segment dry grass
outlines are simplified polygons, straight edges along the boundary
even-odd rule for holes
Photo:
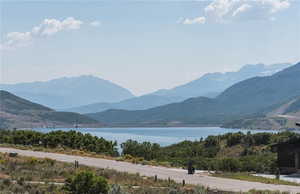
[[[253,182],[257,182],[269,184],[285,185],[300,186],[300,184],[292,182],[281,180],[268,178],[256,176],[254,176],[248,173],[221,173],[219,174],[214,174],[212,175],[216,177],[227,178],[241,180],[243,180]]]

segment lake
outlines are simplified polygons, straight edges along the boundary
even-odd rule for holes
[[[95,136],[102,137],[108,140],[117,141],[119,145],[129,139],[135,140],[139,142],[147,141],[160,144],[161,146],[165,146],[180,142],[186,140],[198,140],[201,138],[205,138],[210,135],[219,135],[232,132],[232,133],[240,131],[246,133],[250,130],[229,129],[214,127],[174,127],[170,128],[97,128],[77,129],[75,130],[85,133],[89,133]],[[66,131],[75,129],[52,129],[40,128],[34,130],[42,132],[47,132],[55,130],[62,130]],[[250,133],[267,132],[271,132],[275,133],[279,131],[265,130],[251,130]]]

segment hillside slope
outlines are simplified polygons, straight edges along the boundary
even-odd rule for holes
[[[299,63],[271,76],[252,78],[238,83],[234,85],[226,90],[216,98],[212,99],[203,97],[193,98],[180,103],[175,103],[158,107],[145,110],[137,111],[111,110],[88,115],[93,118],[112,125],[128,125],[135,124],[145,125],[154,124],[167,125],[171,123],[188,124],[220,124],[248,116],[258,114],[256,113],[263,114],[262,110],[265,110],[269,108],[292,99],[300,95],[300,63]]]
[[[63,109],[83,105],[100,102],[116,102],[130,98],[135,96],[128,90],[109,81],[101,79],[97,77],[91,76],[81,76],[79,77],[61,78],[43,82],[22,83],[16,84],[0,84],[0,89],[5,90],[23,98],[48,106],[55,109]]]
[[[69,112],[58,112],[54,110],[36,103],[34,103],[14,95],[6,91],[0,90],[0,128],[20,128],[43,127],[51,127],[55,126],[58,127],[62,127],[66,126],[73,127],[74,124],[78,124],[84,126],[100,126],[99,122],[86,116],[75,113]]]
[[[263,77],[258,77],[252,78],[238,83],[229,88],[217,97],[217,100],[222,103],[226,103],[230,106],[232,111],[241,112],[253,113],[271,106],[283,103],[296,97],[300,95],[300,63],[295,65],[277,73],[271,76]]]
[[[227,120],[227,119],[231,119],[233,115],[227,112],[224,106],[220,104],[216,100],[204,97],[200,97],[196,98],[192,98],[179,103],[174,103],[145,110],[127,111],[129,110],[110,110],[98,113],[86,114],[90,117],[107,124],[124,126],[139,125],[143,126],[154,125],[164,126],[165,125],[177,125],[186,124],[195,125],[199,124],[208,125],[212,124],[221,123]]]
[[[264,116],[256,117],[245,118],[237,120],[232,121],[224,124],[223,127],[228,128],[237,128],[242,129],[240,128],[249,129],[262,129],[266,130],[271,129],[278,130],[291,129],[295,129],[296,125],[295,124],[300,121],[300,96],[288,101],[277,106],[273,106],[271,110],[270,108],[267,113]]]

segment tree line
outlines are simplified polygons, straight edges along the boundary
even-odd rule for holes
[[[99,154],[103,154],[113,156],[118,156],[117,142],[108,141],[101,137],[101,138],[92,135],[88,133],[86,134],[71,130],[72,131],[60,131],[62,130],[47,132],[49,133],[43,133],[35,131],[29,130],[0,130],[0,144],[5,144],[3,143],[11,144],[31,146],[41,146],[47,148],[51,148],[64,147],[74,149],[87,151],[91,152],[95,152]]]

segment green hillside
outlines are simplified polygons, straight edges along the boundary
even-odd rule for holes
[[[1,111],[4,111],[17,114],[22,112],[23,111],[28,111],[32,110],[37,111],[53,111],[53,110],[47,107],[43,106],[39,104],[34,103],[24,99],[16,96],[6,91],[2,90],[0,90],[0,99]]]
[[[64,126],[73,126],[75,123],[81,125],[96,126],[100,126],[99,122],[93,119],[83,115],[77,113],[67,112],[58,112],[51,109],[47,107],[29,101],[14,95],[6,91],[0,90],[0,128],[21,128],[42,127],[57,126],[55,127]]]
[[[88,116],[108,124],[119,125],[133,125],[137,124],[144,125],[164,125],[197,124],[204,124],[202,125],[220,123],[235,117],[230,112],[226,110],[226,106],[218,103],[218,101],[204,97],[200,97],[198,98],[192,98],[187,100],[180,103],[175,103],[146,110],[129,111],[125,110],[110,110],[98,113],[87,114]]]
[[[283,103],[296,97],[300,95],[300,63],[295,65],[277,73],[272,76],[252,78],[238,83],[229,88],[217,97],[217,100],[222,103],[226,103],[230,107],[232,111],[244,113],[254,113],[258,111],[277,104]]]

